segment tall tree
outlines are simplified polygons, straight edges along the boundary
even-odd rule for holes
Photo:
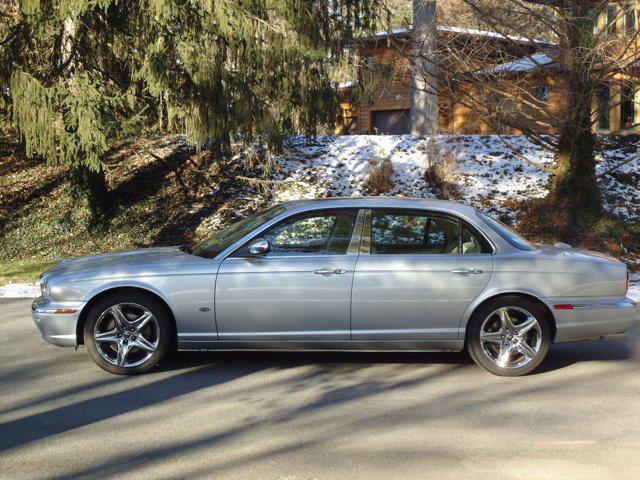
[[[339,106],[330,76],[330,67],[342,54],[345,40],[371,29],[378,0],[208,0],[193,2],[174,0],[22,0],[17,18],[3,35],[2,61],[9,73],[14,123],[25,140],[28,153],[37,153],[51,162],[69,165],[79,189],[86,193],[93,212],[101,212],[106,204],[105,159],[111,140],[137,123],[172,125],[185,131],[193,145],[213,147],[209,151],[222,156],[232,141],[252,142],[258,140],[275,146],[289,132],[314,133],[320,124],[332,124]]]
[[[619,92],[625,88],[624,77],[633,78],[637,73],[637,29],[614,27],[625,24],[625,19],[635,3],[623,3],[602,23],[596,23],[611,2],[604,0],[507,0],[498,9],[492,0],[463,0],[476,13],[481,28],[495,32],[492,36],[487,36],[484,45],[474,42],[467,45],[459,42],[439,45],[439,57],[448,59],[440,62],[439,77],[442,85],[450,89],[449,94],[459,103],[476,112],[480,121],[487,123],[494,130],[516,130],[531,136],[554,152],[557,166],[551,168],[552,182],[548,200],[555,205],[563,206],[574,215],[600,215],[602,206],[596,175],[595,139],[593,129],[598,116],[594,114],[594,95],[598,86],[605,82]],[[548,69],[548,75],[557,77],[555,103],[539,98],[528,74],[537,69]],[[548,30],[552,42],[539,42],[534,35],[542,30]],[[514,37],[512,28],[514,21],[522,27],[521,33]],[[533,26],[528,31],[519,18],[523,18]],[[540,133],[556,132],[555,140]],[[482,62],[492,57],[492,65]],[[562,105],[561,112],[551,106]]]
[[[438,70],[438,65],[436,49],[436,0],[413,0],[413,48],[412,55],[415,66],[412,83],[411,104],[411,128],[413,134],[422,135],[430,135],[439,133]]]
[[[565,121],[561,123],[556,158],[558,164],[554,174],[551,193],[552,200],[567,202],[572,210],[584,211],[599,214],[602,208],[602,203],[596,177],[596,164],[594,146],[592,103],[595,82],[598,82],[597,64],[594,65],[594,48],[596,44],[594,26],[603,7],[602,2],[598,0],[566,0],[555,6],[559,20],[558,24],[560,53],[560,61],[567,77],[565,98],[568,107]]]

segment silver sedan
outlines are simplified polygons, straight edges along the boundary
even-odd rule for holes
[[[626,266],[615,258],[562,245],[533,245],[499,222],[465,205],[435,200],[385,198],[301,200],[275,206],[221,230],[193,248],[179,247],[136,250],[65,261],[40,276],[42,295],[32,304],[33,318],[46,341],[61,346],[85,345],[96,364],[115,374],[142,373],[157,365],[170,350],[275,349],[458,351],[466,348],[477,364],[498,375],[514,376],[529,373],[543,361],[551,343],[623,336],[635,320],[635,304],[626,298],[628,275]]]

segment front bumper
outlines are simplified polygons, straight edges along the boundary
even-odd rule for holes
[[[44,340],[52,344],[60,346],[77,346],[77,339],[76,330],[80,314],[86,302],[61,302],[38,298],[32,303],[32,315],[34,322],[40,331]]]
[[[638,314],[636,303],[630,299],[605,299],[586,301],[582,299],[571,299],[572,301],[565,299],[553,299],[547,303],[555,316],[557,328],[555,342],[565,342],[578,340],[605,339],[619,338],[625,335],[635,322]],[[553,304],[568,304],[574,305],[574,309],[564,310],[553,309]]]

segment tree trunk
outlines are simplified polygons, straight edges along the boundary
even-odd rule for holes
[[[413,73],[411,101],[411,129],[413,134],[420,135],[430,135],[439,133],[439,111],[437,86],[438,82],[438,71],[436,55],[436,0],[413,0]]]
[[[591,50],[593,41],[592,2],[574,1],[563,13],[560,24],[566,35],[567,45],[562,46],[567,55],[566,64],[568,68],[567,102],[568,108],[565,121],[561,128],[557,156],[558,167],[551,186],[550,199],[567,207],[574,213],[600,215],[602,208],[602,203],[596,177],[596,167],[594,146],[595,142],[592,130],[591,106],[594,89],[592,77],[592,65],[590,59],[586,57]]]
[[[78,158],[71,166],[70,179],[75,198],[85,198],[91,214],[90,225],[95,226],[104,222],[108,216],[108,190],[104,169],[94,170],[88,167],[83,161],[83,152],[78,150]],[[61,63],[66,66],[67,72],[66,85],[71,96],[77,93],[76,66],[72,56],[78,28],[78,20],[72,12],[64,21],[61,43]]]
[[[89,207],[91,214],[89,222],[89,226],[94,227],[105,223],[108,217],[110,206],[108,200],[108,187],[106,181],[105,175],[103,171],[95,171],[83,164],[78,163],[71,167],[70,178],[73,194],[76,199],[84,200]]]

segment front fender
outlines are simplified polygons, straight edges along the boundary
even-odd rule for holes
[[[101,279],[82,280],[78,282],[83,290],[81,298],[90,305],[97,296],[118,288],[132,288],[151,293],[164,302],[171,312],[175,320],[178,336],[193,335],[210,338],[217,339],[217,330],[215,322],[214,296],[215,280],[215,275],[207,272],[193,272],[193,273],[144,276],[133,278]]]
[[[91,285],[90,289],[84,294],[83,301],[89,303],[93,298],[110,290],[121,288],[134,288],[147,291],[154,294],[162,299],[174,314],[175,312],[175,307],[173,304],[172,299],[159,288],[152,283],[134,279],[119,279],[96,285]],[[87,284],[87,281],[82,282]]]

